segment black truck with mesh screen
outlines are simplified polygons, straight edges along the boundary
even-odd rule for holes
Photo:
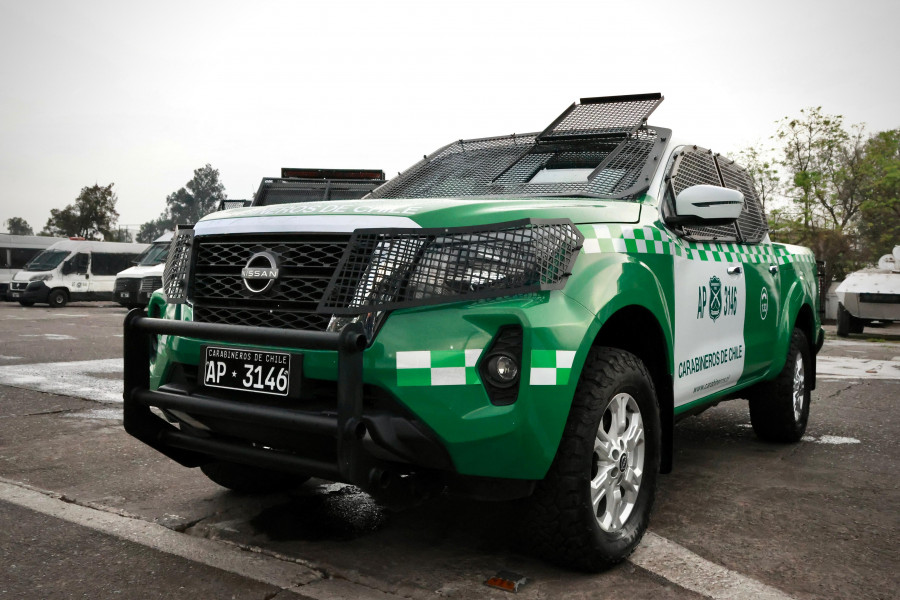
[[[646,127],[647,116],[663,101],[660,94],[637,95],[582,99],[580,104],[573,104],[542,132],[458,141],[443,147],[372,192],[370,198],[425,198],[471,196],[567,196],[627,199],[639,197],[647,190],[665,144],[672,133],[666,129]]]

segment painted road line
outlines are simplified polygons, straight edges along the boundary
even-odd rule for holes
[[[896,361],[827,356],[819,355],[817,359],[817,376],[828,379],[895,379],[900,380],[900,362]]]
[[[635,565],[661,576],[679,586],[715,600],[791,600],[792,597],[781,591],[704,559],[685,548],[669,540],[648,531],[636,550],[628,560]]]
[[[10,365],[0,367],[0,385],[15,387],[85,399],[105,403],[122,403],[123,384],[121,378],[123,371],[123,360],[119,358],[103,360]]]
[[[64,501],[52,494],[31,489],[0,478],[0,500],[4,501],[90,529],[202,564],[285,589],[293,589],[321,578],[321,574],[308,566],[294,562],[281,560],[258,553],[251,552],[203,538],[198,538],[176,532],[161,525]]]

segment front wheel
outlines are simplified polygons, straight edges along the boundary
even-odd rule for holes
[[[67,294],[64,290],[58,289],[50,292],[48,296],[48,303],[51,308],[62,308],[67,304],[68,300]]]
[[[799,441],[805,432],[809,416],[811,392],[811,382],[808,375],[810,371],[810,349],[805,336],[800,329],[793,329],[788,355],[784,367],[775,380],[758,385],[749,402],[751,424],[756,435],[763,440],[775,442],[790,443]]]
[[[591,351],[577,387],[570,412],[556,456],[545,479],[539,483],[532,499],[531,512],[536,548],[545,558],[566,566],[592,571],[605,569],[625,559],[639,543],[647,527],[656,492],[661,447],[659,410],[652,380],[643,363],[633,354],[613,348],[596,348]]]

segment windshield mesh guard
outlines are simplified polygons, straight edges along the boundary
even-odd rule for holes
[[[618,199],[636,198],[646,191],[671,132],[667,129],[646,127],[646,118],[663,99],[659,93],[635,96],[583,99],[581,104],[573,104],[543,132],[456,141],[436,151],[372,192],[367,198],[414,198],[567,196]]]
[[[358,229],[354,233],[318,308],[319,312],[346,315],[458,301],[500,297],[545,290],[562,289],[583,243],[583,237],[569,219],[555,220],[524,219],[519,221],[475,227],[420,229]]]

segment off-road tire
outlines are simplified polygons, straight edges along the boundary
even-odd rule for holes
[[[201,470],[210,480],[223,487],[243,494],[263,494],[288,490],[298,486],[308,480],[308,476],[290,474],[262,469],[247,465],[222,461],[216,461],[200,466]]]
[[[65,291],[61,289],[57,289],[50,292],[48,296],[48,303],[51,308],[61,308],[67,305],[68,297]]]
[[[800,329],[794,329],[792,335],[785,365],[776,379],[757,385],[749,402],[751,422],[754,431],[759,438],[770,442],[791,443],[799,441],[805,433],[809,416],[811,392],[810,376],[811,372],[811,361],[810,348],[805,335]],[[797,380],[797,366],[799,360],[802,367],[802,391]],[[798,409],[795,403],[795,391],[802,394],[802,404]]]
[[[840,303],[838,304],[837,325],[837,335],[840,337],[848,337],[849,334],[862,334],[865,326],[865,320],[855,317]]]
[[[661,441],[659,410],[655,389],[649,373],[641,361],[633,354],[613,348],[599,347],[591,350],[575,393],[571,409],[556,456],[545,478],[537,486],[528,506],[528,521],[532,531],[531,540],[537,552],[548,560],[568,567],[594,572],[608,568],[628,557],[640,541],[647,527],[655,498],[660,461]],[[592,504],[591,480],[596,474],[595,440],[607,409],[621,394],[628,394],[636,401],[644,431],[644,461],[636,502],[617,531],[606,531],[601,527]]]
[[[34,305],[35,303],[34,301],[26,300],[19,300],[18,302],[21,306],[26,307],[30,307]]]

